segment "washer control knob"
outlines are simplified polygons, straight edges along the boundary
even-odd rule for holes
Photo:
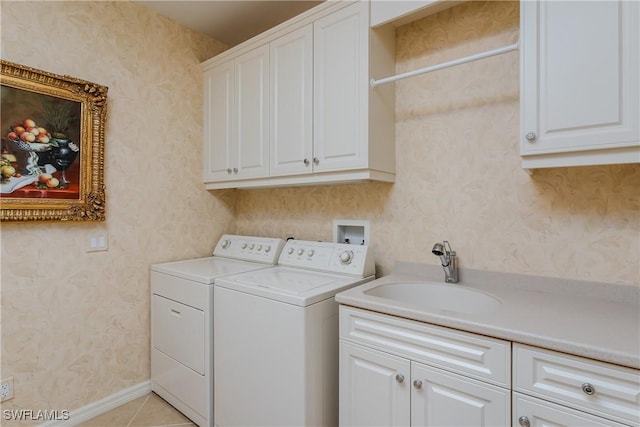
[[[268,244],[265,248],[265,252],[267,253],[270,252],[271,248],[270,244],[269,246]]]
[[[287,252],[289,255],[293,254],[294,250],[294,249],[290,247],[291,248],[288,248]]]
[[[339,257],[342,264],[349,264],[352,262],[353,258],[353,252],[351,251],[343,251],[340,255]]]
[[[230,240],[226,239],[222,242],[222,245],[221,245],[223,249],[227,249],[230,246],[231,242]]]
[[[304,249],[298,249],[297,254],[299,255],[303,255],[304,253]]]
[[[262,245],[258,245],[257,247],[257,251],[261,251],[262,249]]]
[[[255,248],[255,244],[250,244],[249,247],[250,250],[253,250]]]
[[[247,247],[247,243],[243,243],[241,246],[242,249],[246,249]]]
[[[312,249],[308,251],[308,256],[311,257],[314,255],[315,251]]]

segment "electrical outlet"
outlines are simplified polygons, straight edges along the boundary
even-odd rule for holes
[[[5,379],[0,382],[0,403],[14,398],[14,382],[13,377],[8,377],[10,378]]]

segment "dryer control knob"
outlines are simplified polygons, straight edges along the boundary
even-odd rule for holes
[[[314,255],[315,251],[312,249],[308,251],[308,256],[311,257]]]
[[[265,252],[267,253],[270,252],[271,248],[270,244],[269,246],[268,244],[265,248]]]
[[[287,252],[289,255],[293,254],[294,250],[294,249],[290,247],[291,248],[288,248]]]
[[[303,255],[304,253],[304,249],[299,249],[297,252],[298,255]]]
[[[252,250],[254,249],[255,245],[256,244],[250,244],[249,249]]]
[[[342,264],[350,264],[353,259],[353,252],[351,251],[343,251],[340,255],[339,257]]]
[[[261,251],[262,249],[262,245],[258,245],[257,247],[257,251]]]
[[[241,246],[242,249],[246,249],[247,247],[247,243],[243,243]]]
[[[222,242],[222,245],[221,245],[223,249],[227,249],[230,246],[231,242],[230,240],[226,239]]]

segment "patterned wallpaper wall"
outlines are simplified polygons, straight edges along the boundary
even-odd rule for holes
[[[260,233],[309,239],[332,239],[332,219],[365,219],[371,222],[371,241],[377,261],[378,274],[389,274],[397,260],[438,264],[430,249],[436,241],[447,239],[457,251],[461,267],[477,269],[609,282],[640,286],[640,168],[636,165],[542,169],[529,176],[521,167],[519,152],[519,60],[517,51],[506,54],[396,82],[396,137],[397,171],[395,184],[369,184],[246,191],[237,192],[237,225],[239,233]],[[404,72],[511,44],[519,38],[519,2],[469,2],[397,29],[397,73]]]
[[[226,47],[129,2],[2,2],[2,59],[61,74],[66,74],[109,86],[105,151],[106,159],[107,217],[106,223],[2,223],[1,377],[14,376],[16,398],[4,403],[2,409],[76,409],[127,388],[149,380],[149,265],[154,262],[208,255],[222,232],[233,230],[233,194],[205,192],[201,177],[202,89],[200,63]],[[106,252],[85,253],[90,236],[108,232],[110,249]]]
[[[530,177],[521,169],[518,148],[519,119],[518,56],[515,52],[397,83],[397,179],[395,184],[367,184],[240,191],[204,192],[201,177],[201,77],[199,64],[225,47],[129,2],[2,2],[2,59],[100,83],[110,88],[106,146],[107,222],[96,224],[2,224],[1,348],[0,377],[15,377],[16,397],[2,408],[75,409],[149,379],[149,265],[154,262],[207,255],[222,232],[330,240],[332,219],[368,219],[371,223],[371,238],[379,274],[391,273],[395,260],[437,263],[430,251],[434,242],[447,238],[459,253],[461,267],[610,282],[639,286],[640,170],[636,165],[540,170]],[[518,36],[518,2],[467,3],[397,29],[397,72],[405,71],[512,43]],[[110,237],[108,252],[85,253],[89,236],[104,232]],[[25,16],[31,27],[44,30],[25,32]]]

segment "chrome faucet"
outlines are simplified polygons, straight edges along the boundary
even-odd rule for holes
[[[452,250],[448,241],[444,240],[443,243],[438,242],[433,246],[432,253],[440,258],[441,264],[445,273],[445,282],[450,283],[458,283],[458,272],[457,267],[456,252]]]

